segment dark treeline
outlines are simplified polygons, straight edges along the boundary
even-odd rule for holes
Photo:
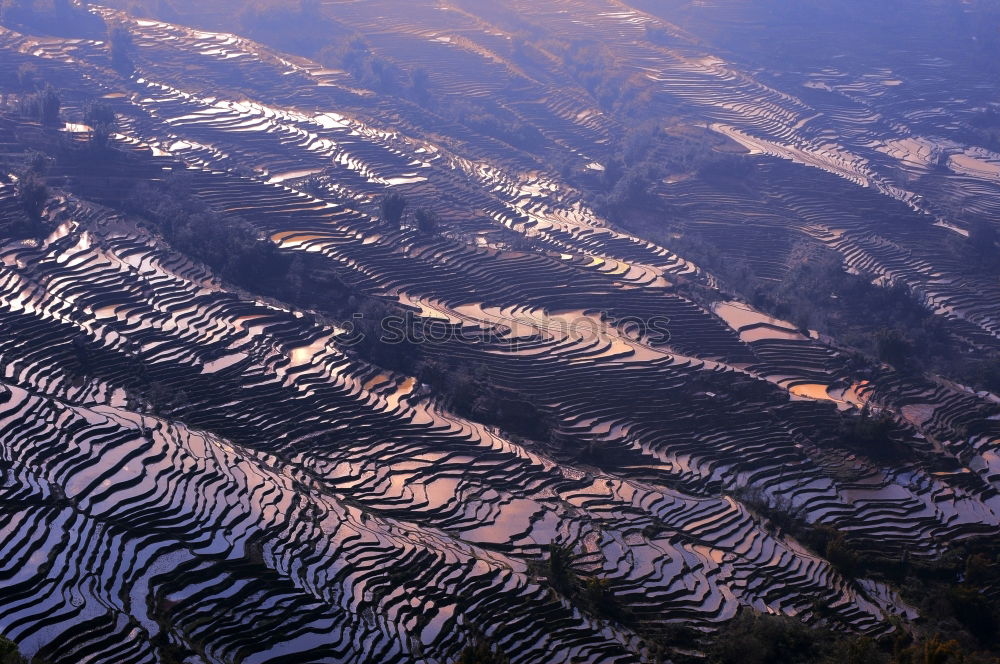
[[[563,176],[587,195],[594,209],[609,220],[632,230],[647,231],[648,220],[654,217],[661,219],[671,214],[657,191],[663,180],[671,176],[687,177],[696,176],[712,181],[736,179],[750,174],[748,164],[738,155],[723,151],[724,140],[705,131],[676,126],[668,119],[638,121],[630,125],[613,143],[599,171],[564,164],[561,170]]]
[[[190,178],[181,172],[171,176],[161,183],[140,182],[126,202],[126,210],[152,222],[155,228],[175,249],[204,263],[225,279],[242,286],[249,287],[264,294],[296,299],[296,294],[292,290],[295,280],[289,277],[292,259],[280,253],[276,246],[244,220],[217,214],[190,192]]]

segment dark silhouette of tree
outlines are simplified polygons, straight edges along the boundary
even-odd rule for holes
[[[894,658],[893,664],[948,664],[961,664],[967,660],[957,640],[945,641],[938,635],[936,635],[926,641],[912,645]]]
[[[425,208],[418,208],[413,215],[418,229],[422,232],[428,234],[433,234],[437,231],[439,222],[436,214],[432,211]]]
[[[550,585],[564,595],[569,596],[575,594],[578,581],[577,577],[572,567],[572,553],[569,548],[552,542],[549,546],[547,565],[547,576]]]
[[[42,152],[32,150],[26,154],[22,171],[25,173],[34,173],[38,175],[43,176],[47,174],[49,168],[50,158]]]
[[[581,590],[581,603],[591,612],[595,614],[622,624],[627,624],[633,620],[633,616],[626,606],[623,606],[613,592],[611,583],[606,578],[590,577],[583,582]]]
[[[59,124],[61,101],[59,95],[53,87],[47,84],[44,90],[25,95],[19,100],[19,111],[22,116],[36,120],[46,125],[51,126]],[[26,77],[31,75],[26,73]]]
[[[816,639],[807,626],[795,620],[783,617],[757,614],[745,609],[739,616],[728,623],[720,632],[709,652],[709,661],[715,664],[790,664],[794,662],[814,661],[819,654]]]
[[[455,664],[508,664],[509,660],[502,655],[494,651],[484,639],[477,639],[476,642],[468,646],[463,650]]]
[[[61,101],[59,96],[55,89],[50,85],[46,86],[40,97],[40,114],[42,123],[46,125],[56,125],[60,123],[60,115]]]
[[[110,28],[108,35],[108,45],[111,57],[112,67],[121,74],[127,76],[131,75],[135,69],[132,57],[133,43],[131,35],[125,27],[118,25]]]
[[[305,264],[301,256],[295,256],[290,262],[287,273],[284,280],[287,296],[294,302],[300,301],[305,291],[306,273],[306,269]]]
[[[48,198],[48,190],[44,178],[36,172],[27,172],[20,178],[17,188],[17,195],[25,212],[32,221],[39,221],[46,202]]]
[[[911,347],[909,343],[899,330],[892,328],[883,328],[875,332],[875,341],[876,351],[880,359],[895,366],[899,366],[905,363],[911,352]]]
[[[392,191],[386,194],[381,198],[380,206],[381,220],[396,227],[400,226],[407,204],[405,197],[397,192]]]
[[[20,654],[17,644],[0,635],[0,664],[26,664],[27,660]]]
[[[892,435],[897,425],[889,414],[883,413],[874,416],[866,403],[857,418],[845,419],[840,428],[838,440],[839,446],[862,454],[873,460],[899,463],[905,461],[907,456],[907,448],[895,442]]]
[[[418,67],[410,71],[410,79],[413,96],[419,103],[424,104],[430,102],[429,76],[426,70],[422,67]]]
[[[87,107],[84,118],[85,123],[91,128],[90,139],[91,146],[102,150],[107,147],[111,135],[117,127],[117,118],[111,106],[104,102],[95,102]]]
[[[476,131],[514,146],[536,152],[546,139],[534,126],[522,122],[508,111],[496,106],[465,99],[452,102],[437,109],[448,117]]]
[[[858,557],[850,546],[841,532],[836,532],[827,543],[824,553],[827,560],[839,571],[846,576],[853,577],[857,575],[859,564]]]
[[[37,84],[38,71],[36,67],[29,63],[24,63],[18,67],[17,73],[18,85],[24,90],[30,90],[35,88]]]
[[[965,581],[974,586],[979,586],[1000,581],[1000,566],[985,555],[981,553],[977,553],[969,556],[966,561],[964,575]]]

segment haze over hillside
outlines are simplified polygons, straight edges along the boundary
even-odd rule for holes
[[[0,14],[0,662],[92,663],[629,664],[644,662],[917,664],[995,661],[1000,652],[1000,247],[1000,7],[986,0],[683,2],[671,0],[113,1],[10,0]]]

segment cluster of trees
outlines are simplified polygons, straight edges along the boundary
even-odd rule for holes
[[[835,445],[853,451],[877,462],[903,463],[909,460],[910,453],[905,446],[900,443],[894,434],[898,428],[897,423],[888,412],[872,414],[869,404],[865,404],[857,417],[842,417]]]
[[[35,120],[49,127],[61,126],[62,122],[61,114],[62,100],[59,91],[50,84],[44,82],[40,79],[36,68],[30,65],[23,65],[18,69],[17,76],[22,89],[28,91],[19,98],[18,107],[18,114],[22,117]],[[90,127],[89,145],[97,151],[103,151],[109,146],[110,136],[117,128],[117,117],[111,105],[106,102],[98,100],[87,104],[84,111],[83,122]],[[123,39],[131,40],[123,29],[118,29],[116,33],[126,35]]]
[[[20,170],[17,189],[18,197],[27,216],[34,221],[40,221],[44,207],[49,197],[48,189],[45,179],[50,166],[50,160],[45,154],[35,151],[30,151],[25,158],[23,166]]]
[[[328,66],[338,68],[348,72],[361,84],[377,91],[398,94],[404,94],[415,89],[421,90],[417,96],[427,95],[427,77],[426,72],[413,76],[406,70],[400,67],[390,60],[375,53],[361,36],[355,35],[347,39],[342,39],[328,44],[319,53],[320,62]]]
[[[409,224],[424,234],[433,235],[440,230],[440,222],[437,216],[432,210],[425,208],[416,208],[409,217],[405,214],[410,204],[405,196],[398,192],[390,190],[379,199],[379,216],[382,222],[393,228],[403,228]]]
[[[516,439],[525,438],[538,441],[551,441],[553,434],[553,424],[543,411],[536,406],[529,397],[511,389],[499,385],[485,364],[452,354],[447,347],[416,346],[413,356],[412,373],[434,389],[451,409],[458,414],[502,429]]]
[[[49,159],[39,152],[29,152],[22,165],[17,171],[15,191],[21,214],[17,215],[6,215],[0,226],[4,235],[17,239],[34,238],[42,237],[48,232],[43,215],[45,206],[50,197],[46,176],[49,166]]]
[[[949,375],[953,375],[960,383],[984,388],[995,393],[1000,393],[1000,358],[991,353],[984,353],[961,358],[955,362]]]
[[[674,43],[674,39],[668,30],[651,23],[646,25],[645,32],[646,39],[651,43],[666,46],[672,45]]]
[[[34,119],[47,126],[56,126],[60,124],[60,117],[61,99],[56,90],[51,85],[46,84],[43,89],[23,95],[19,100],[18,111],[22,117]],[[21,73],[19,70],[19,79]]]
[[[26,661],[21,656],[17,644],[0,635],[0,664],[22,664]]]
[[[89,141],[91,148],[99,152],[105,151],[109,146],[111,134],[117,129],[117,117],[112,107],[105,102],[98,101],[90,104],[86,107],[84,115],[84,123],[90,127],[90,134]]]
[[[583,40],[564,41],[551,39],[534,43],[534,52],[554,54],[565,71],[593,96],[600,107],[634,119],[648,117],[648,106],[654,85],[642,74],[630,71],[620,66],[613,52],[604,44]],[[551,69],[551,63],[546,61],[538,64]]]
[[[47,664],[47,661],[37,656],[30,659],[22,655],[17,644],[4,636],[0,635],[0,664]]]
[[[534,568],[555,592],[568,599],[582,610],[595,616],[629,626],[635,626],[635,619],[630,610],[615,597],[612,585],[607,579],[597,576],[581,576],[574,569],[574,553],[569,547],[553,542],[548,546],[547,555],[543,564]]]
[[[158,183],[141,182],[131,193],[126,202],[126,209],[149,220],[174,248],[208,265],[217,273],[229,281],[265,294],[284,293],[288,282],[292,259],[280,252],[276,246],[244,220],[217,213],[191,192],[189,179],[183,174],[175,174]]]
[[[40,237],[47,232],[42,213],[50,195],[47,183],[47,175],[54,159],[41,152],[29,150],[23,163],[16,171],[16,195],[25,216],[8,220],[4,231],[16,238]],[[34,86],[37,90],[21,97],[18,111],[21,116],[37,120],[48,126],[61,125],[60,111],[61,101],[59,93],[48,83],[42,87],[34,67],[21,67],[17,73],[24,86]],[[116,114],[106,102],[95,102],[87,106],[83,121],[92,128],[88,143],[91,150],[86,153],[85,159],[99,158],[109,145],[110,136],[117,126]],[[77,150],[69,141],[61,140],[54,152],[60,159],[78,160]]]
[[[592,202],[596,210],[614,221],[622,221],[629,208],[650,204],[651,186],[665,175],[665,165],[658,161],[654,148],[664,135],[662,128],[657,122],[645,122],[631,127],[616,143],[611,155],[605,162],[596,182],[591,187],[595,192]]]
[[[914,639],[901,632],[879,643],[869,637],[853,637],[835,633],[826,629],[808,626],[793,618],[755,613],[745,609],[711,638],[706,649],[708,664],[994,664],[998,660],[985,652],[971,649],[960,641],[935,634]]]
[[[994,653],[994,663],[1000,646],[1000,537],[992,536],[952,546],[949,551],[938,559],[930,561],[903,560],[898,564],[902,569],[901,579],[898,583],[903,598],[918,608],[926,623],[923,627],[924,634],[941,634],[946,640],[958,642],[964,651],[980,651]]]
[[[808,662],[839,661],[843,664],[874,664],[879,661],[871,657],[877,649],[872,641],[862,640],[846,644],[847,657],[842,657],[837,646],[837,639],[832,634],[809,627],[797,620],[781,616],[759,614],[750,610],[744,610],[734,619],[725,625],[715,637],[708,648],[709,662],[713,664],[804,664]]]
[[[791,320],[804,329],[817,329],[900,369],[919,370],[926,359],[948,355],[950,338],[942,323],[916,299],[904,284],[880,284],[870,275],[848,273],[836,252],[817,245],[802,243],[791,250],[789,259],[790,267],[780,282],[756,278],[752,273],[731,274],[731,267],[720,264],[719,268],[756,306],[781,318]]]
[[[512,113],[497,105],[489,105],[469,99],[438,105],[436,110],[452,120],[476,132],[496,139],[520,149],[535,152],[544,144],[545,138],[537,128],[520,120]]]
[[[906,637],[901,635],[883,644],[866,637],[846,637],[824,629],[811,628],[794,619],[781,616],[765,615],[746,610],[727,624],[713,639],[708,650],[708,664],[986,664],[997,661],[984,654],[969,652],[958,640],[946,640],[937,634],[908,643]]]
[[[400,227],[408,204],[406,198],[401,194],[395,191],[390,191],[383,196],[380,200],[379,207],[381,220],[387,224],[394,227]]]
[[[819,553],[836,569],[847,578],[857,578],[864,569],[860,555],[844,533],[833,527],[824,525],[815,525],[811,527],[801,528],[797,535],[804,545]]]
[[[714,149],[718,141],[706,132],[674,133],[666,129],[660,121],[647,120],[634,122],[615,142],[610,154],[603,164],[604,169],[596,179],[576,178],[579,184],[591,190],[594,208],[613,221],[627,227],[642,226],[652,210],[657,210],[663,206],[653,195],[658,182],[670,174],[696,175],[714,181],[726,179],[734,180],[749,177],[749,163],[735,155],[720,153]]]
[[[516,439],[547,441],[552,438],[552,423],[526,396],[498,385],[486,364],[455,353],[454,344],[469,342],[420,343],[421,338],[446,338],[445,322],[406,318],[398,309],[379,300],[369,299],[362,301],[351,299],[345,307],[361,315],[354,323],[364,338],[351,349],[367,360],[400,373],[416,376],[421,383],[430,386],[433,392],[452,412],[503,429]],[[387,343],[383,322],[391,316],[403,325],[410,325],[403,339]],[[345,310],[332,314],[347,319],[352,315]]]

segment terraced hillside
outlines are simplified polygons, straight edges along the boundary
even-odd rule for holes
[[[0,27],[0,151],[7,163],[0,182],[0,632],[46,662],[451,662],[482,639],[515,664],[642,662],[661,656],[676,626],[709,634],[746,607],[842,632],[882,637],[918,618],[918,611],[883,578],[868,578],[808,544],[803,532],[836,532],[858,553],[932,561],[954,542],[997,534],[1000,524],[1000,398],[941,376],[863,357],[848,344],[743,302],[722,263],[743,260],[760,279],[781,281],[796,250],[824,248],[854,273],[901,286],[954,344],[988,353],[999,347],[997,282],[941,248],[993,219],[1000,198],[996,153],[971,143],[865,78],[831,70],[812,75],[793,95],[646,8],[602,0],[413,3],[321,2],[315,19],[363,36],[370,61],[425,72],[394,88],[352,71],[222,30],[225,10],[192,16],[195,28],[99,6],[75,7],[112,27],[112,34],[54,35],[43,20]],[[638,106],[671,121],[625,169],[661,160],[672,165],[630,199],[611,203],[606,180]],[[630,94],[610,101],[600,83],[588,86],[574,43],[600,40],[608,50],[607,72]],[[431,339],[399,345],[372,338],[389,314]],[[59,91],[61,119],[40,123],[31,113],[39,81]],[[219,266],[204,246],[235,228],[250,246],[226,245]],[[715,162],[753,170],[752,188],[712,174]],[[404,196],[410,210],[397,222],[378,208],[389,192]],[[699,167],[680,168],[670,151],[694,144]],[[928,86],[925,69],[878,74]],[[37,179],[48,187],[36,210],[25,202]],[[879,436],[853,436],[875,420]]]

